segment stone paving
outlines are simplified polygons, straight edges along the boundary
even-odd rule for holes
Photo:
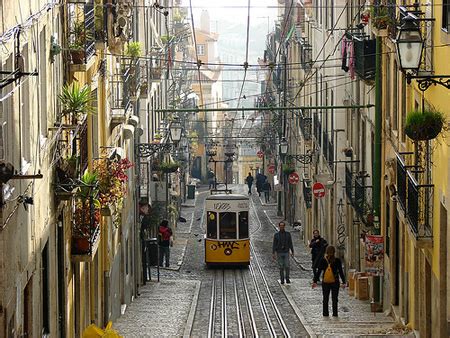
[[[194,305],[196,304],[201,281],[171,280],[170,281],[154,282],[149,283],[140,289],[140,296],[126,309],[125,314],[116,321],[113,326],[123,337],[142,337],[183,336],[185,331],[190,332],[189,326],[191,326],[195,309]]]

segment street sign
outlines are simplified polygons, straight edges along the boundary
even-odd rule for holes
[[[271,164],[270,166],[269,164],[268,170],[270,174],[274,174],[276,169],[275,165]]]
[[[316,184],[315,182],[312,188],[313,192],[313,193],[316,198],[321,198],[325,196],[325,191],[326,193],[325,187],[322,183],[318,182],[316,182]]]
[[[264,157],[264,152],[260,150],[260,151],[257,152],[257,157],[261,159]]]
[[[299,175],[295,172],[294,172],[289,175],[288,180],[289,183],[294,185],[298,184],[298,183],[300,179]]]

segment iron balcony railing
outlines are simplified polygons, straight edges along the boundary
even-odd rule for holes
[[[397,174],[396,172],[397,180],[397,199],[401,208],[405,211],[406,209],[407,187],[407,169],[405,164],[402,158],[397,153]]]
[[[110,101],[110,105],[112,109],[124,109],[124,112],[128,111],[131,105],[131,92],[130,94],[132,76],[130,68],[126,63],[122,62],[120,68],[116,68],[110,78],[110,84],[111,92]]]
[[[307,208],[311,208],[312,206],[312,195],[311,180],[309,179],[303,178],[303,195],[306,207]]]
[[[72,235],[71,252],[73,256],[92,256],[95,252],[100,236],[100,210],[95,205],[95,196],[88,196],[90,197],[77,198],[75,205],[75,211],[73,215],[72,226]],[[86,186],[79,189],[91,189],[91,187]],[[80,259],[83,261],[87,259]]]
[[[312,136],[312,118],[310,117],[305,116],[305,113],[302,111],[300,111],[300,115],[299,122],[300,129],[303,135],[304,140],[308,141],[311,140]]]
[[[311,44],[309,44],[307,39],[303,37],[304,38],[300,38],[299,42],[300,46],[300,59],[301,67],[305,70],[307,71],[311,69],[313,65],[312,54],[312,48]]]
[[[432,237],[432,206],[434,187],[433,185],[423,185],[419,184],[409,171],[408,173],[407,182],[407,209],[406,216],[417,238],[425,238]]]
[[[318,119],[318,115],[321,114],[320,112],[316,114],[314,118],[314,134],[316,141],[317,145],[320,146],[322,145],[321,139],[322,129],[321,121]]]
[[[323,142],[322,149],[323,155],[327,161],[331,169],[332,170],[333,170],[334,156],[334,143],[332,137],[330,137],[327,131],[323,129]]]
[[[352,190],[353,184],[353,173],[351,169],[347,166],[345,168],[345,191],[347,198],[350,202],[352,202],[354,197],[353,194],[353,188]]]
[[[345,172],[345,191],[347,198],[352,206],[356,213],[363,223],[368,224],[372,221],[368,216],[372,211],[372,201],[370,193],[371,186],[367,186],[365,180],[366,177],[358,175],[354,175],[351,169],[346,165]]]
[[[75,51],[82,54],[83,63],[87,63],[95,53],[95,39],[96,35],[95,26],[95,15],[94,4],[74,4],[70,4],[68,9],[69,17],[68,24],[69,22],[69,48],[71,52]],[[72,53],[72,60],[74,57]]]

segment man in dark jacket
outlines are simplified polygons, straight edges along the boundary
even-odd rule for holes
[[[313,237],[310,242],[309,247],[311,248],[312,264],[313,273],[315,274],[317,270],[317,266],[319,262],[324,255],[325,251],[326,248],[328,244],[326,240],[320,236],[319,229],[318,231],[317,229],[313,231]]]
[[[246,176],[245,182],[248,186],[248,195],[251,195],[252,191],[251,193],[252,186],[254,179],[254,178],[249,171],[247,178]]]
[[[290,279],[289,272],[290,274],[289,252],[290,250],[291,256],[294,256],[294,251],[291,234],[285,230],[285,224],[282,220],[278,225],[280,230],[274,234],[273,243],[273,259],[277,258],[278,263],[280,271],[280,276],[281,284],[284,284],[286,277],[286,283],[290,284]]]

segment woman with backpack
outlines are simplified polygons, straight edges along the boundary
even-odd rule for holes
[[[173,245],[173,241],[172,237],[173,233],[171,229],[168,225],[170,223],[166,220],[162,220],[159,227],[159,248],[160,252],[159,261],[159,266],[163,267],[163,262],[165,259],[165,267],[169,267],[170,255],[170,249]]]
[[[321,272],[323,271],[322,283],[323,301],[323,316],[328,317],[329,315],[329,296],[331,290],[332,300],[332,313],[333,317],[338,317],[338,306],[339,282],[339,276],[342,281],[341,287],[345,287],[345,277],[343,271],[341,259],[335,257],[335,247],[330,245],[326,247],[325,256],[319,262],[313,281],[312,288],[317,287],[317,282],[319,279]]]

